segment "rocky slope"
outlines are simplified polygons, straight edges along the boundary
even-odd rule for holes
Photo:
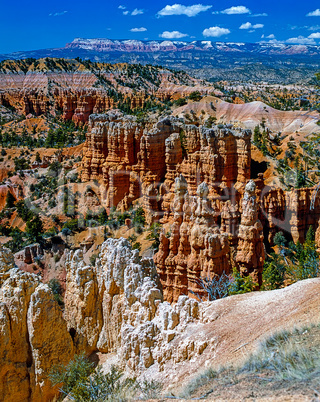
[[[243,350],[252,351],[259,340],[276,330],[318,321],[319,279],[303,281],[284,289],[268,292],[260,292],[230,297],[213,302],[199,303],[182,295],[174,306],[164,302],[158,277],[152,260],[139,260],[138,251],[132,251],[127,240],[108,239],[104,244],[95,266],[86,266],[79,251],[71,252],[67,263],[67,284],[64,317],[49,288],[41,284],[35,275],[23,273],[13,267],[12,254],[5,248],[1,248],[1,282],[0,295],[2,312],[0,329],[2,362],[0,401],[25,400],[35,401],[42,400],[50,401],[56,392],[48,381],[48,372],[56,362],[67,363],[77,351],[96,352],[107,367],[109,359],[120,365],[130,374],[161,381],[166,389],[178,389],[201,369],[226,363],[237,363],[243,359]]]
[[[287,111],[278,110],[266,105],[262,102],[258,101],[240,104],[229,103],[211,96],[201,98],[201,101],[190,103],[173,111],[174,116],[182,117],[193,112],[200,118],[204,111],[206,116],[211,116],[216,118],[219,123],[235,124],[235,125],[252,130],[264,120],[269,130],[275,134],[279,132],[283,134],[296,136],[298,133],[302,138],[312,133],[320,133],[320,127],[316,124],[320,119],[320,114],[316,111],[307,110]]]
[[[176,93],[178,97],[185,96],[198,89],[203,93],[208,93],[214,90],[210,85],[206,85],[182,72],[176,72],[157,67],[149,66],[119,64],[115,65],[104,63],[91,63],[90,61],[54,59],[36,59],[13,61],[5,61],[0,64],[0,105],[8,107],[26,116],[30,114],[38,116],[43,114],[62,115],[63,120],[72,120],[76,123],[86,123],[90,114],[95,113],[101,113],[121,105],[131,109],[143,108],[146,102],[154,102],[155,106],[163,100],[168,99]]]

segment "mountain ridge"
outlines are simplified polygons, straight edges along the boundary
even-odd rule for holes
[[[160,40],[147,41],[129,40],[89,39],[77,38],[71,42],[60,48],[16,52],[9,54],[0,54],[0,61],[7,60],[14,60],[30,58],[61,58],[72,59],[79,58],[98,62],[140,64],[150,64],[182,70],[195,75],[198,78],[216,81],[222,80],[247,82],[252,81],[266,81],[270,83],[308,83],[320,69],[320,46],[308,45],[297,45],[278,43],[215,42],[210,40],[187,42],[188,41]]]

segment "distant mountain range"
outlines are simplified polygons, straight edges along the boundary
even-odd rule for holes
[[[114,63],[122,62],[148,64],[156,64],[189,71],[193,70],[198,77],[214,80],[222,80],[220,79],[245,81],[254,80],[265,80],[269,82],[308,82],[320,68],[320,46],[265,43],[242,43],[203,41],[194,41],[190,42],[184,41],[157,40],[149,41],[126,40],[91,39],[77,38],[62,48],[15,52],[10,54],[0,54],[0,60],[10,59],[54,57],[59,58],[79,58]]]
[[[113,51],[118,52],[174,52],[197,51],[203,51],[217,53],[229,52],[244,53],[251,53],[269,55],[297,55],[320,56],[320,46],[294,45],[266,43],[240,43],[224,42],[202,41],[194,41],[190,42],[182,41],[169,41],[171,40],[159,41],[117,40],[101,39],[91,39],[75,38],[72,42],[67,44],[64,49],[79,49],[98,52],[109,52]]]

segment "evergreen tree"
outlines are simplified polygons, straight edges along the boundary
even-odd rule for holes
[[[6,199],[6,208],[13,208],[15,203],[16,199],[12,194],[10,191],[8,191]]]

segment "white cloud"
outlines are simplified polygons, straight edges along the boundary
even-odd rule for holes
[[[303,36],[299,36],[297,37],[293,37],[286,40],[286,43],[291,44],[312,45],[316,44],[315,43],[314,39],[310,38],[307,38]]]
[[[316,32],[311,34],[307,37],[310,39],[320,39],[320,32]]]
[[[144,27],[139,27],[141,28],[133,28],[129,30],[132,32],[144,32],[148,30]]]
[[[316,9],[315,11],[310,12],[307,14],[306,15],[306,16],[311,17],[313,17],[320,16],[320,9]]]
[[[56,16],[61,16],[67,13],[69,11],[64,11],[62,12],[50,13],[49,16],[58,17]]]
[[[188,36],[188,34],[185,34],[178,31],[174,31],[168,32],[170,31],[164,31],[163,33],[159,35],[159,37],[167,39],[177,39]]]
[[[267,43],[272,44],[282,44],[285,42],[281,41],[280,41],[276,39],[272,39],[268,41],[260,41],[259,43],[263,44]]]
[[[243,6],[233,6],[231,7],[226,9],[220,12],[222,14],[226,14],[230,15],[237,14],[251,14],[251,12],[247,7]]]
[[[205,29],[204,28],[203,35],[206,37],[218,37],[229,34],[230,32],[230,30],[225,28],[217,27],[219,26],[215,26]]]
[[[252,24],[249,22],[245,23],[244,23],[238,28],[241,29],[250,29],[252,28]]]
[[[161,10],[156,14],[159,16],[180,15],[185,15],[189,17],[193,17],[197,15],[201,12],[202,12],[206,11],[212,7],[211,5],[207,6],[200,4],[199,4],[188,6],[183,5],[179,4],[173,4],[172,6],[168,5],[167,5]]]
[[[306,26],[305,28],[311,31],[315,31],[320,29],[320,25],[316,25],[314,26]]]
[[[260,29],[264,27],[264,25],[262,24],[254,24],[254,25],[249,22],[245,23],[244,23],[238,28],[243,30],[256,29]]]
[[[273,34],[271,34],[265,37],[268,39],[275,39],[275,35]]]
[[[133,10],[131,14],[132,16],[144,14],[144,10],[142,9],[137,9],[137,8]]]
[[[252,14],[249,16],[254,17],[266,17],[269,15],[266,13],[258,13],[256,14]]]
[[[118,9],[125,10],[126,8],[127,7],[123,5],[119,5]]]
[[[123,15],[129,15],[134,16],[144,14],[144,10],[142,9],[136,9],[138,8],[135,9],[131,12],[127,10],[125,11],[123,11]]]

